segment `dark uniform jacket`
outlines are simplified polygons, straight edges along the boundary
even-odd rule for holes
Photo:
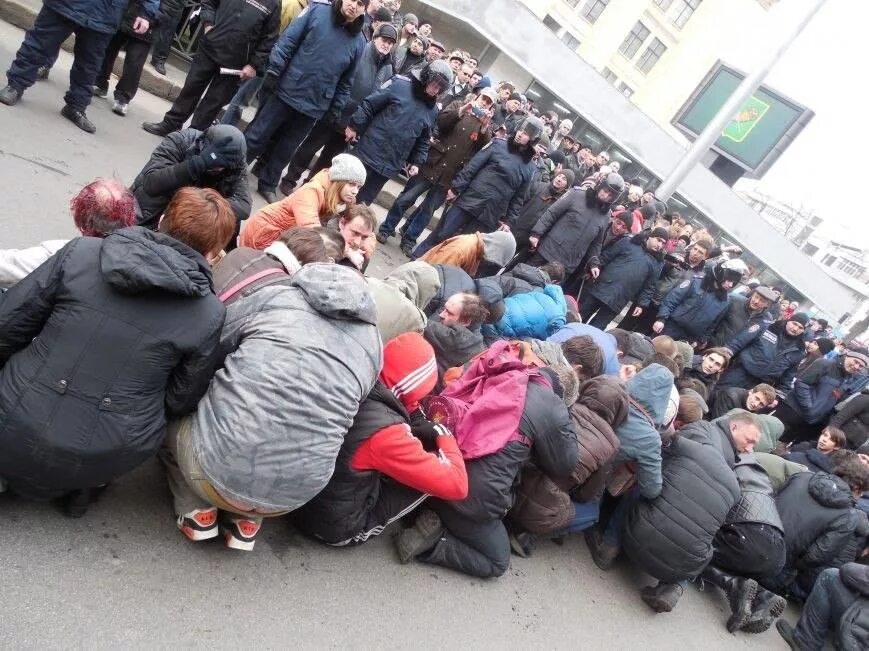
[[[128,5],[128,0],[43,0],[45,6],[77,24],[94,31],[113,35],[118,29]],[[142,0],[142,6],[143,16],[151,20],[156,18],[158,14],[159,0]]]
[[[630,302],[635,300],[637,305],[644,308],[648,306],[653,295],[655,282],[660,278],[663,262],[663,254],[650,252],[646,247],[647,235],[639,234],[632,237],[620,239],[601,253],[600,259],[602,270],[597,280],[591,287],[590,294],[613,310],[617,312]]]
[[[789,336],[786,331],[786,321],[778,321],[766,327],[761,324],[754,324],[727,343],[727,347],[734,353],[734,358],[719,383],[723,386],[739,386],[745,388],[750,388],[762,382],[786,389],[790,387],[800,362],[805,355],[804,340],[802,336]]]
[[[203,0],[200,19],[203,25],[212,25],[211,29],[200,37],[199,50],[221,66],[239,69],[250,64],[259,74],[263,73],[271,50],[278,37],[281,14],[281,0]]]

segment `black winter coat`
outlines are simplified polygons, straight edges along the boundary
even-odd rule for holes
[[[250,64],[260,75],[264,72],[270,52],[278,37],[280,27],[281,7],[281,0],[203,0],[200,18],[203,25],[213,25],[212,29],[200,37],[199,50],[222,66],[238,69]]]
[[[130,188],[138,203],[141,213],[138,223],[149,228],[156,228],[159,219],[175,192],[182,187],[191,186],[215,189],[228,200],[238,221],[248,218],[251,208],[251,199],[247,184],[244,137],[240,137],[238,144],[240,162],[236,168],[224,170],[218,174],[205,174],[198,178],[191,172],[188,161],[202,151],[219,127],[211,127],[205,132],[189,128],[174,132],[168,135],[153,152],[149,160],[133,182]]]
[[[837,643],[837,648],[843,651],[862,651],[869,648],[869,566],[855,563],[847,563],[840,568],[839,575],[842,583],[852,591],[856,596],[855,600],[842,616],[838,624]]]
[[[846,436],[850,448],[855,449],[866,443],[869,438],[869,394],[863,393],[847,401],[830,419],[830,424],[843,430]]]
[[[733,409],[746,409],[746,399],[750,390],[739,387],[717,387],[713,394],[708,417],[710,421],[726,414]]]
[[[662,450],[662,467],[663,485],[661,495],[651,500],[640,497],[628,514],[625,525],[623,545],[626,553],[641,569],[661,581],[673,583],[696,576],[707,566],[713,555],[712,541],[740,496],[740,489],[734,474],[712,442],[678,437],[671,445]]]
[[[213,293],[210,269],[203,256],[169,236],[136,226],[115,232],[104,239],[80,237],[72,240],[40,267],[5,293],[0,304],[0,461],[0,473],[17,492],[36,498],[48,498],[69,490],[97,486],[125,474],[156,453],[164,438],[167,413],[176,416],[192,411],[209,385],[225,311]]]
[[[394,72],[390,55],[381,55],[377,50],[374,43],[369,42],[365,46],[355,68],[350,95],[341,113],[336,125],[342,132],[349,123],[351,117],[364,99],[378,90],[393,77]]]
[[[600,266],[599,256],[606,231],[610,224],[608,208],[597,205],[595,189],[584,191],[573,188],[546,210],[531,231],[531,235],[541,239],[536,250],[548,261],[556,261],[564,264],[567,276],[585,263],[594,266]]]
[[[721,380],[722,386],[739,386],[749,388],[763,382],[786,389],[790,388],[798,367],[805,355],[803,335],[793,336],[788,335],[786,329],[786,321],[777,321],[765,327],[761,324],[754,324],[731,340],[726,346],[734,353],[734,358]]]
[[[113,34],[118,30],[127,7],[127,0],[45,0],[44,5],[75,23],[93,31],[108,34]],[[142,0],[143,16],[152,19],[156,18],[158,11],[159,0]]]
[[[749,328],[755,325],[763,326],[768,325],[766,311],[754,312],[749,311],[747,297],[731,294],[728,298],[729,305],[727,311],[710,338],[709,345],[715,347],[725,346],[738,335]]]
[[[475,219],[488,232],[496,230],[501,221],[511,222],[515,220],[528,191],[535,169],[528,152],[518,151],[513,144],[500,139],[494,139],[471,159],[453,181],[452,189],[458,196],[454,205],[474,215]]]
[[[825,454],[816,448],[816,441],[802,443],[792,446],[789,452],[782,457],[788,460],[806,466],[810,472],[821,472],[832,473],[833,469],[835,465],[834,460],[830,455]]]
[[[528,383],[525,406],[519,424],[519,431],[531,441],[531,447],[520,441],[510,442],[498,452],[466,463],[469,485],[468,495],[464,500],[447,503],[456,511],[472,521],[485,522],[502,519],[513,505],[522,467],[530,461],[545,474],[556,480],[569,477],[579,459],[577,436],[563,401],[548,387],[532,383]]]
[[[357,471],[352,468],[352,460],[359,448],[378,431],[391,425],[408,422],[409,417],[405,408],[389,389],[378,381],[359,409],[338,453],[333,474],[325,488],[305,505],[293,512],[293,520],[302,532],[328,544],[344,543],[360,533],[371,529],[368,524],[370,514],[377,504],[382,490],[388,490],[392,480],[375,470]]]
[[[804,589],[809,590],[818,574],[827,567],[832,566],[852,540],[859,523],[858,513],[852,508],[853,500],[848,486],[840,477],[822,472],[816,473],[805,472],[793,475],[776,497],[776,503],[783,522],[787,549],[787,567],[797,573],[797,579]]]
[[[523,263],[519,263],[510,271],[502,274],[496,277],[500,286],[504,297],[509,297],[514,295],[538,290],[542,291],[545,286],[552,283],[552,280],[547,273],[540,268],[531,266]]]
[[[529,195],[522,205],[521,209],[516,218],[510,225],[517,242],[517,249],[527,246],[530,233],[547,208],[564,195],[567,189],[558,194],[549,182],[539,181],[530,188]]]
[[[153,42],[153,31],[164,19],[163,1],[160,4],[160,9],[156,17],[149,17],[142,0],[130,0],[124,12],[120,27],[120,31],[137,40],[149,43]],[[139,34],[134,31],[133,26],[136,19],[141,17],[149,20],[149,30],[143,34]]]
[[[619,313],[630,301],[635,301],[637,306],[645,308],[649,305],[654,291],[655,282],[659,279],[663,264],[663,254],[650,252],[645,245],[648,238],[643,233],[630,238],[622,238],[602,252],[600,258],[602,270],[597,280],[591,287],[590,294],[613,310]]]

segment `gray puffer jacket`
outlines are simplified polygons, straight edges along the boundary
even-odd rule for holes
[[[266,286],[228,305],[220,346],[228,353],[194,415],[192,435],[195,455],[209,481],[224,495],[265,511],[293,510],[309,501],[326,485],[333,472],[336,455],[359,407],[374,385],[382,363],[381,341],[376,326],[376,311],[364,278],[355,271],[336,264],[312,264],[304,266],[293,278],[291,286]]]

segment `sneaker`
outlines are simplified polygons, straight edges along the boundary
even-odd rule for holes
[[[104,88],[94,85],[93,88],[93,95],[97,97],[103,98],[107,97],[108,91],[108,87]]]
[[[413,259],[413,252],[415,245],[409,242],[401,242],[400,249],[405,256],[409,258]]]
[[[65,105],[61,111],[61,115],[72,122],[80,129],[88,133],[94,133],[96,129],[95,125],[88,119],[84,112],[73,108],[69,105]]]
[[[143,130],[157,136],[164,137],[176,130],[169,125],[164,121],[158,122],[144,122],[142,125]]]
[[[382,231],[378,231],[375,236],[378,243],[384,244],[389,240],[390,236],[390,235],[385,233]]]
[[[196,542],[211,539],[217,537],[218,533],[218,527],[217,523],[218,513],[218,509],[214,507],[198,509],[189,512],[178,517],[177,521],[177,525],[180,531],[190,540]]]
[[[399,534],[396,540],[397,550],[401,564],[405,564],[418,555],[432,548],[441,537],[443,530],[442,524],[438,516],[431,510],[425,509],[418,516],[413,526],[406,529]]]
[[[43,65],[38,68],[37,73],[37,80],[41,81],[42,80],[46,80],[49,76],[51,68],[48,66]]]
[[[165,76],[167,73],[164,62],[154,61],[152,59],[151,64],[154,70],[159,74]]]
[[[667,583],[661,582],[654,586],[647,586],[641,590],[641,597],[644,602],[657,613],[662,613],[671,612],[677,604],[683,593],[683,586],[677,583]]]
[[[255,540],[261,528],[261,522],[238,517],[231,517],[222,521],[220,526],[224,536],[227,548],[246,551],[254,550]]]
[[[15,88],[10,85],[8,85],[1,90],[0,91],[0,103],[10,106],[12,106],[18,103],[23,93],[21,90]]]
[[[112,112],[120,116],[126,116],[128,108],[128,103],[123,102],[115,100],[112,107]]]
[[[779,619],[776,623],[776,628],[779,634],[789,646],[792,651],[802,651],[802,647],[798,643],[795,638],[795,632],[790,623],[783,619]]]
[[[522,558],[527,558],[532,555],[535,545],[536,540],[534,535],[528,532],[521,532],[514,534],[510,534],[509,539],[512,552]]]
[[[585,531],[585,540],[593,561],[599,569],[606,571],[612,568],[619,555],[620,551],[618,547],[605,543],[601,531],[596,527]]]

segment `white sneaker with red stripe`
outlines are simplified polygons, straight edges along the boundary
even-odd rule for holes
[[[239,518],[231,518],[227,517],[221,521],[220,527],[225,539],[226,545],[229,548],[238,550],[249,551],[253,550],[256,537],[260,530],[261,526],[261,522],[238,517]]]
[[[218,536],[218,509],[214,507],[203,509],[197,509],[182,515],[178,517],[177,524],[180,531],[190,540],[196,542],[211,539]]]

